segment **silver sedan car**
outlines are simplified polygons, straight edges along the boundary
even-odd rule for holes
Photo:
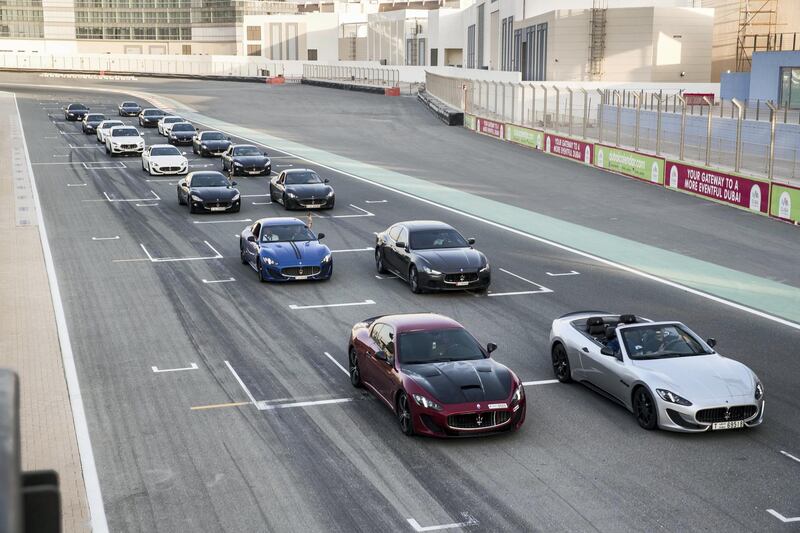
[[[657,427],[677,432],[700,432],[758,426],[764,421],[764,388],[755,373],[743,364],[718,354],[714,349],[716,342],[713,338],[705,341],[680,322],[655,322],[632,315],[619,315],[593,311],[569,313],[553,321],[549,343],[555,375],[560,382],[577,381],[606,397],[619,403],[633,413],[640,426],[649,430]]]

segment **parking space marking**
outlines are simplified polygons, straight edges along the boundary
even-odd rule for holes
[[[248,218],[248,219],[223,220],[209,221],[193,221],[194,224],[208,224],[229,223],[233,223],[250,222],[253,220]]]
[[[365,248],[347,249],[335,250],[331,250],[331,253],[341,253],[356,252],[373,251],[373,248],[367,247]]]
[[[464,516],[467,520],[463,522],[428,526],[423,527],[413,518],[408,518],[407,521],[409,525],[413,528],[415,532],[421,532],[438,531],[450,529],[462,528],[477,525],[478,523],[476,519],[465,513]]]
[[[268,197],[271,195],[267,194],[244,194],[246,195],[241,195],[242,198],[251,198],[264,197]]]
[[[391,279],[397,279],[398,277],[399,276],[389,274],[391,275],[375,275],[375,278],[380,280]]]
[[[365,203],[369,204],[388,203],[388,200],[365,200]]]
[[[322,308],[347,307],[352,306],[375,305],[374,301],[369,299],[361,302],[329,304],[309,305],[303,306],[292,304],[288,307],[293,310],[315,309]]]
[[[324,355],[330,359],[335,365],[347,375],[349,376],[349,373],[347,369],[346,369],[337,361],[335,359],[329,352],[324,352]]]
[[[92,237],[91,239],[94,241],[116,240],[120,240],[120,236],[117,236],[113,237]]]
[[[113,165],[103,162],[81,162],[82,166],[88,170],[103,169],[116,169],[120,170],[127,169],[127,166],[122,162],[111,162]]]
[[[153,258],[141,242],[140,246],[147,256],[148,260],[155,263],[158,262],[179,262],[184,261],[207,260],[220,259],[224,257],[207,241],[202,241],[216,254],[213,256],[198,257],[178,258]],[[115,261],[121,261],[120,259]]]
[[[374,214],[368,211],[353,204],[349,204],[350,207],[361,212],[360,214],[340,215],[320,215],[314,214],[313,216],[321,218],[347,218],[370,217],[375,216]]]
[[[256,405],[259,410],[265,411],[289,408],[304,407],[345,403],[352,402],[355,398],[336,398],[334,399],[322,400],[295,402],[287,403],[269,404],[266,402],[257,402]]]
[[[505,273],[534,286],[538,287],[538,290],[521,291],[517,291],[496,293],[489,291],[487,295],[491,297],[502,296],[525,295],[533,294],[552,293],[553,291],[537,283],[527,279],[514,273],[500,267],[499,270]]]
[[[152,198],[147,198],[125,199],[112,199],[105,191],[103,194],[106,200],[110,202],[143,202],[156,200],[159,201],[162,199],[152,190],[150,190],[154,197]]]
[[[547,275],[553,277],[566,276],[579,275],[580,273],[576,271],[572,270],[573,271],[562,273],[556,273],[546,272]]]
[[[797,457],[785,451],[781,450],[780,453],[799,463],[800,463],[800,458]]]
[[[772,509],[767,509],[766,511],[774,516],[780,520],[784,523],[789,523],[800,522],[800,516],[796,517],[785,517],[780,513]]]
[[[555,384],[560,382],[556,379],[549,379],[545,380],[540,380],[524,382],[522,384],[526,386],[534,386],[538,385]]]
[[[252,402],[233,402],[229,403],[225,403],[190,407],[190,410],[204,410],[220,408],[229,407],[237,407],[241,406],[250,405]]]
[[[137,203],[134,205],[137,207],[154,207],[160,205],[157,203],[145,204]]]
[[[253,206],[254,205],[270,205],[272,204],[271,200],[270,202],[251,202]]]
[[[52,157],[54,158],[58,158],[69,157],[69,154],[60,155],[56,154],[53,154]]]
[[[166,182],[170,184],[174,182],[174,178],[162,178],[160,179],[145,179],[146,182],[158,182],[156,183]]]
[[[197,370],[198,368],[197,363],[190,363],[189,367],[180,368],[164,369],[158,369],[157,366],[151,366],[153,373],[161,373],[174,372],[192,370]]]
[[[80,183],[76,184],[66,184],[68,188],[69,187],[80,187],[87,186],[87,184],[85,183]]]
[[[233,368],[229,362],[229,361],[225,360],[224,362],[234,377],[249,399],[251,404],[256,405],[257,403],[247,387]]]
[[[227,279],[221,280],[210,280],[202,279],[203,284],[208,284],[223,283],[237,281],[232,277]]]

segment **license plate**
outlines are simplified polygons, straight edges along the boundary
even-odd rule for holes
[[[744,421],[727,421],[725,422],[712,423],[712,430],[724,430],[729,429],[744,428]]]
[[[263,171],[257,170],[252,170],[247,172],[252,175],[253,175],[261,173]]]
[[[309,276],[294,276],[294,279],[299,280],[305,280],[309,278]]]
[[[465,286],[469,285],[469,282],[463,281],[465,282],[456,282],[456,286]]]
[[[213,211],[223,211],[227,209],[226,207],[211,207],[210,210]]]

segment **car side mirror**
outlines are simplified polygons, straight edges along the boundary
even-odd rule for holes
[[[494,343],[489,342],[486,347],[487,351],[487,352],[491,354],[493,352],[497,349],[497,345]]]
[[[238,183],[236,181],[232,181],[230,185],[232,186],[236,186]]]
[[[180,153],[183,155],[187,155],[187,152],[184,151]]]
[[[708,338],[706,342],[707,343],[709,347],[713,348],[715,347],[717,343],[716,339],[712,338]]]
[[[255,242],[255,236],[251,235],[247,237],[247,241],[250,242]]]
[[[328,183],[331,181],[327,178],[326,178],[322,181],[327,184]]]
[[[476,241],[475,238],[469,238],[467,241],[469,245],[474,245]]]
[[[382,350],[378,350],[375,354],[375,358],[382,361],[387,361],[387,357],[386,353]]]
[[[324,233],[319,233],[317,236],[317,240],[321,240],[326,237]]]
[[[401,241],[396,241],[395,246],[398,248],[403,248],[403,250],[406,246],[406,243]]]

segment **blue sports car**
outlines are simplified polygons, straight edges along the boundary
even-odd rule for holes
[[[323,233],[316,235],[301,221],[295,218],[264,218],[245,228],[240,235],[240,255],[243,264],[248,264],[257,271],[260,281],[283,281],[312,279],[317,280],[329,280],[333,271],[331,250],[319,242],[324,237]]]

